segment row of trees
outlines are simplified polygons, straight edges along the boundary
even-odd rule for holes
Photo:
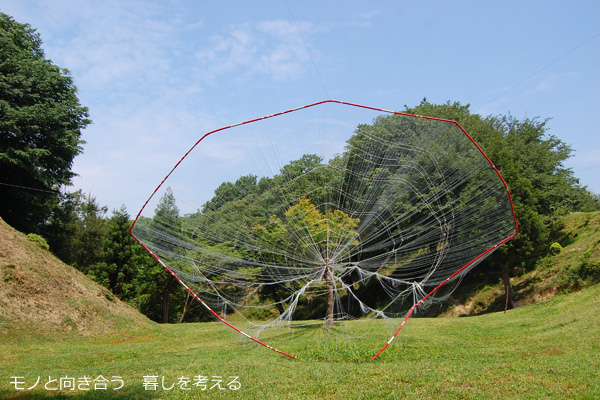
[[[206,317],[202,308],[195,304],[169,273],[129,236],[130,217],[124,207],[108,215],[108,209],[98,204],[95,199],[80,192],[66,193],[63,189],[69,185],[74,174],[71,170],[74,157],[83,152],[81,132],[90,122],[87,108],[81,105],[76,95],[77,90],[69,73],[45,58],[40,37],[29,25],[17,23],[8,15],[0,13],[0,217],[20,231],[37,233],[45,237],[55,255],[107,287],[120,298],[134,305],[151,318],[158,321],[198,320]],[[572,154],[571,148],[555,136],[547,134],[547,120],[525,118],[521,120],[509,115],[484,117],[470,112],[469,106],[458,103],[432,104],[425,100],[415,107],[406,107],[406,112],[455,120],[469,132],[495,163],[510,186],[521,234],[486,260],[490,268],[478,268],[477,279],[496,280],[502,275],[507,280],[512,268],[529,269],[548,249],[558,217],[572,211],[599,210],[598,198],[582,186],[564,163]],[[273,208],[276,199],[270,199],[264,185],[278,185],[268,179],[294,182],[288,188],[290,195],[306,193],[310,181],[295,178],[321,162],[315,155],[307,155],[288,164],[273,178],[242,177],[236,182],[224,182],[197,215],[186,217],[219,219],[225,224],[235,220],[253,193],[261,193],[265,208],[282,217],[271,225],[272,232],[289,228],[284,217],[285,210]],[[179,218],[173,194],[167,191],[156,210],[156,215],[171,213]],[[318,185],[309,189],[313,197],[328,196]],[[339,158],[330,161],[331,165],[353,162]],[[240,189],[254,191],[240,201]],[[334,175],[322,177],[322,181],[341,178]],[[212,245],[227,248],[227,240]],[[381,120],[374,131],[391,121]],[[266,232],[267,220],[260,220]],[[336,169],[320,170],[326,174]],[[309,204],[298,204],[309,210]],[[328,210],[312,210],[323,213]]]
[[[597,197],[579,185],[572,173],[562,165],[571,153],[570,148],[557,138],[546,134],[546,121],[528,119],[521,121],[509,116],[481,118],[459,103],[434,105],[424,100],[418,107],[406,109],[412,113],[456,120],[471,133],[499,169],[510,187],[520,228],[520,235],[486,260],[488,267],[478,268],[477,279],[494,281],[518,267],[524,269],[532,267],[537,259],[548,251],[552,232],[560,216],[572,211],[590,211],[599,209]],[[207,314],[197,306],[171,276],[129,235],[130,217],[124,207],[107,216],[107,208],[98,205],[94,198],[77,192],[62,195],[59,204],[39,231],[47,240],[55,254],[108,288],[120,298],[132,304],[154,320],[165,322],[205,319]],[[257,234],[272,245],[279,243],[282,248],[289,237],[302,229],[293,225],[301,219],[316,222],[301,225],[311,227],[311,234],[316,240],[329,231],[318,224],[326,213],[336,216],[336,210],[319,210],[307,199],[302,199],[293,207],[282,210],[267,189],[275,183],[277,187],[292,181],[287,191],[291,197],[310,191],[317,200],[321,195],[313,183],[336,178],[321,176],[317,179],[309,179],[303,174],[308,170],[316,170],[323,160],[313,155],[306,155],[283,167],[277,176],[259,179],[253,176],[242,176],[235,182],[224,182],[216,189],[215,194],[196,214],[180,217],[173,193],[168,189],[155,210],[155,219],[179,220],[182,227],[202,225],[204,220],[223,225],[231,224],[233,233],[237,228],[240,218],[247,218],[248,203],[264,202],[263,210],[272,210],[267,221],[265,215],[255,216],[248,223]],[[228,237],[212,244],[217,252],[235,252]],[[349,232],[355,230],[357,222],[342,214],[339,219]],[[266,292],[261,295],[273,298],[279,294]],[[332,174],[331,170],[319,169],[319,174]],[[342,162],[339,158],[329,161],[333,165]],[[309,216],[298,219],[297,213]],[[276,292],[277,286],[268,288]]]
[[[324,241],[322,237],[351,236],[358,222],[338,209],[361,210],[362,193],[369,191],[368,201],[382,199],[392,214],[381,214],[369,228],[370,243],[361,243],[361,259],[379,260],[379,255],[390,251],[394,235],[409,232],[402,240],[421,243],[421,237],[434,234],[431,225],[415,232],[413,223],[428,217],[425,211],[445,210],[465,193],[472,192],[481,183],[466,181],[454,185],[451,193],[436,185],[429,187],[418,179],[435,181],[435,177],[416,174],[414,169],[393,171],[397,163],[386,164],[387,160],[403,159],[405,163],[420,163],[421,152],[398,155],[387,144],[416,140],[412,131],[422,120],[413,118],[408,121],[391,116],[377,118],[372,125],[361,126],[348,142],[347,150],[326,163],[316,155],[308,154],[286,165],[273,177],[242,176],[236,182],[224,182],[216,189],[215,194],[197,213],[183,217],[170,218],[149,229],[155,232],[149,241],[177,266],[179,260],[196,259],[195,251],[188,250],[192,242],[218,256],[213,259],[198,257],[199,267],[212,282],[229,282],[234,279],[243,279],[244,284],[255,285],[265,301],[276,302],[294,293],[296,279],[302,279],[301,271],[324,268],[323,279],[327,288],[327,323],[332,321],[332,272],[328,271],[331,240]],[[424,100],[418,107],[406,109],[411,113],[456,120],[470,132],[503,174],[511,190],[521,234],[486,260],[474,275],[481,282],[497,281],[500,276],[508,283],[511,270],[532,268],[537,260],[549,250],[551,233],[562,215],[572,211],[590,211],[599,209],[597,198],[582,187],[563,163],[571,154],[570,148],[556,137],[546,134],[546,122],[535,119],[518,120],[510,116],[481,118],[459,103],[434,105]],[[466,229],[454,234],[463,236],[458,241],[475,242],[475,236],[483,234],[486,223],[480,216],[482,206],[492,210],[496,202],[505,200],[504,188],[499,199],[492,197],[470,210],[459,225],[478,225],[477,229]],[[396,180],[425,187],[424,192],[438,200],[425,208],[417,206],[397,183],[381,184],[390,173]],[[383,300],[375,282],[359,282],[348,276],[350,285],[360,292],[367,304],[376,304]],[[415,258],[408,267],[415,268],[417,263],[427,263],[437,251],[444,250],[444,237],[432,247],[414,249],[423,256]],[[388,136],[385,152],[366,148],[364,133],[381,138]],[[394,224],[394,209],[416,206],[410,217]],[[454,148],[452,158],[467,161],[471,156],[467,149],[475,149],[469,141],[468,146]],[[449,265],[450,270],[464,263],[460,257],[465,250],[451,253],[456,265]],[[227,285],[227,295],[234,299],[244,294],[235,292],[237,286]],[[173,234],[184,246],[173,249],[173,242],[162,242]],[[421,146],[434,146],[435,135],[430,140],[419,137]],[[330,229],[338,218],[346,228],[335,232]],[[353,258],[351,245],[346,263],[360,260]],[[452,165],[442,166],[449,159],[443,159],[437,166],[452,169]],[[451,272],[441,269],[440,278],[446,278]],[[409,146],[400,146],[396,151],[406,153]],[[395,266],[400,277],[404,266]],[[450,264],[446,256],[443,269]],[[457,175],[468,175],[468,165],[466,170]],[[509,220],[509,232],[515,231]],[[389,270],[390,278],[397,272]],[[171,228],[176,225],[178,234]]]
[[[125,207],[113,210],[109,216],[107,207],[99,205],[94,197],[78,191],[62,194],[59,202],[49,215],[48,222],[37,231],[46,239],[52,252],[64,262],[74,267],[104,286],[119,298],[135,307],[150,318],[158,322],[176,322],[184,320],[184,307],[189,308],[189,298],[186,303],[186,292],[168,272],[141,246],[132,238],[129,231],[132,221]],[[178,212],[171,192],[160,200],[156,210],[157,214]],[[189,320],[198,320],[206,317],[201,308],[191,307],[196,313],[186,313]]]

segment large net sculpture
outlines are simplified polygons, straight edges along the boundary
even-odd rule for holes
[[[376,358],[391,342],[414,311],[444,300],[468,271],[517,233],[516,222],[507,186],[493,164],[467,133],[456,122],[382,110],[336,101],[326,101],[205,133],[181,159],[145,203],[132,226],[132,235],[215,317],[243,335],[279,353],[295,357],[280,349],[306,333],[306,326],[327,333],[319,338],[342,338],[342,343],[368,338],[381,340]]]

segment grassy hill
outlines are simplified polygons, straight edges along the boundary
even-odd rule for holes
[[[503,313],[495,313],[465,318],[411,318],[387,351],[374,361],[368,359],[384,343],[367,335],[355,341],[333,346],[320,346],[328,332],[321,328],[311,330],[287,342],[282,350],[308,355],[295,360],[278,355],[245,338],[218,322],[156,326],[77,271],[63,264],[28,238],[0,222],[0,399],[46,399],[50,398],[121,399],[259,398],[296,399],[342,398],[367,399],[475,399],[600,398],[600,285],[588,283],[596,265],[598,214],[570,215],[557,239],[563,249],[549,258],[547,267],[519,277],[520,281],[535,288],[528,295],[549,286],[559,295]],[[85,376],[91,380],[103,377],[109,381],[107,390],[85,385]],[[60,389],[60,378],[74,379],[77,387]],[[192,385],[198,376],[207,377],[206,388]],[[552,261],[563,259],[559,273],[552,273]],[[158,385],[152,391],[143,385],[153,376]],[[228,385],[234,378],[242,385],[234,391]],[[574,289],[576,284],[579,291],[568,296],[561,287]],[[285,328],[268,333],[272,335],[289,335]],[[212,388],[219,376],[223,380],[222,389]]]
[[[24,333],[45,336],[53,336],[66,334],[87,336],[102,335],[128,328],[150,327],[154,325],[136,310],[120,301],[107,290],[73,268],[63,263],[37,242],[12,228],[0,218],[0,337],[14,333]]]
[[[570,293],[600,282],[600,212],[590,212],[588,213],[572,213],[562,218],[559,228],[553,234],[553,242],[550,247],[550,254],[539,260],[535,266],[528,271],[510,279],[516,304],[520,307],[529,304],[533,304],[550,299],[560,293]],[[503,310],[505,305],[505,288],[500,280],[495,284],[487,285],[466,298],[459,304],[450,306],[442,315],[447,316],[472,315]],[[455,295],[460,298],[461,286]]]

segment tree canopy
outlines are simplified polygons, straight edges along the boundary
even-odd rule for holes
[[[14,227],[23,231],[36,232],[49,215],[52,208],[58,201],[60,187],[69,184],[74,174],[71,170],[74,157],[82,152],[81,130],[90,123],[87,108],[80,105],[76,94],[77,90],[68,71],[53,64],[51,60],[45,58],[40,35],[27,24],[18,23],[5,13],[0,13],[0,108],[0,169],[2,173],[0,180],[0,214],[4,220]]]
[[[427,122],[419,118],[407,119],[389,115],[376,118],[372,123],[359,126],[349,140],[345,151],[326,163],[318,155],[308,154],[283,166],[278,174],[270,178],[244,177],[233,183],[224,181],[199,214],[189,217],[199,219],[213,227],[228,226],[223,232],[232,232],[220,242],[212,234],[203,239],[215,246],[227,244],[223,251],[242,248],[244,241],[237,243],[236,227],[252,225],[259,238],[256,248],[272,248],[269,254],[256,253],[253,258],[275,263],[287,254],[299,255],[309,252],[320,255],[325,265],[331,248],[315,248],[315,243],[324,243],[336,235],[326,228],[332,225],[338,212],[346,219],[346,235],[354,231],[356,220],[339,210],[327,210],[331,187],[343,187],[340,203],[346,209],[357,209],[352,202],[361,198],[361,193],[374,188],[388,194],[382,209],[415,208],[410,217],[393,225],[383,216],[372,224],[373,229],[364,236],[374,237],[408,229],[417,221],[428,218],[424,213],[447,209],[449,204],[455,203],[454,207],[470,207],[470,229],[459,231],[453,239],[468,244],[485,230],[487,211],[505,199],[491,197],[475,205],[466,205],[456,200],[479,184],[468,180],[452,183],[450,192],[435,175],[420,173],[419,167],[429,155],[410,143],[418,138],[420,146],[427,146],[417,134],[420,125]],[[457,121],[474,139],[493,162],[505,179],[511,192],[520,229],[519,235],[485,261],[487,267],[478,268],[478,278],[495,280],[504,272],[532,266],[548,250],[550,234],[558,217],[568,212],[598,209],[598,203],[563,164],[572,154],[570,146],[547,132],[547,121],[536,118],[519,119],[510,115],[484,117],[470,112],[469,106],[458,103],[435,105],[425,101],[415,107],[407,107],[406,112]],[[450,140],[452,158],[437,160],[439,170],[452,169],[454,164],[466,169],[463,175],[468,176],[469,160],[480,152],[470,143]],[[419,195],[436,199],[426,208],[417,208],[411,199],[395,195],[391,187],[379,184],[392,174],[420,191]],[[288,200],[297,202],[283,210],[265,181],[274,182]],[[398,158],[410,165],[400,174],[386,166],[387,160]],[[430,236],[437,233],[431,226],[430,231],[404,232],[404,239]],[[377,254],[388,249],[372,246],[361,249],[362,255],[377,258]],[[276,285],[263,288],[277,300],[286,291]],[[413,265],[436,252],[436,248],[420,249],[420,256],[412,260]],[[429,124],[429,129],[440,129],[431,139],[445,135],[443,125]],[[352,174],[354,164],[370,171],[369,175]],[[255,276],[268,282],[270,274],[263,271]],[[446,256],[460,258],[460,252],[452,250]],[[254,209],[263,209],[263,214],[251,214]],[[407,146],[392,147],[391,143],[403,143]],[[437,250],[447,245],[440,239]],[[313,199],[299,197],[308,192]],[[247,207],[251,204],[261,204],[261,207]],[[260,240],[266,241],[269,245],[261,246]],[[311,238],[304,247],[301,241]],[[375,303],[378,294],[372,291]],[[335,168],[339,163],[346,168]],[[411,268],[411,264],[398,268]],[[358,289],[368,291],[368,286]]]
[[[523,271],[533,268],[537,260],[548,252],[551,240],[551,233],[558,230],[559,217],[570,212],[600,210],[600,205],[596,196],[585,187],[581,186],[571,169],[565,167],[564,162],[573,155],[569,145],[557,137],[547,133],[549,119],[533,118],[518,119],[510,114],[484,117],[471,113],[469,105],[453,102],[436,105],[424,100],[416,107],[406,107],[407,112],[415,114],[455,120],[468,132],[481,147],[499,170],[506,182],[512,196],[516,216],[519,227],[519,234],[483,262],[492,268],[477,268],[475,274],[471,274],[471,279],[493,281],[501,275],[509,291],[508,279],[511,271]]]
[[[149,228],[156,237],[152,242],[158,247],[172,249],[173,259],[166,260],[169,265],[195,260],[188,279],[204,278],[223,283],[222,296],[235,305],[251,287],[234,286],[241,275],[256,291],[255,301],[273,306],[264,312],[285,314],[287,301],[316,270],[322,276],[313,277],[316,289],[299,297],[294,318],[303,319],[326,318],[326,324],[333,321],[332,285],[341,283],[327,278],[340,272],[327,266],[332,254],[338,252],[339,267],[357,262],[356,254],[378,260],[377,255],[390,249],[378,245],[388,236],[402,231],[402,240],[415,243],[404,261],[387,260],[379,275],[392,278],[400,269],[413,268],[419,262],[430,262],[436,251],[445,251],[446,239],[440,237],[435,246],[425,247],[420,238],[437,234],[434,228],[409,231],[427,212],[440,213],[449,206],[464,207],[458,200],[462,192],[471,190],[471,181],[454,182],[450,193],[432,171],[420,173],[418,168],[426,154],[413,146],[390,147],[390,143],[416,140],[413,132],[422,119],[401,120],[390,114],[358,127],[343,152],[326,161],[315,154],[306,154],[285,164],[272,176],[241,175],[238,179],[221,183],[212,196],[196,213],[180,216],[175,193],[168,187],[156,207],[153,217],[139,219],[136,226]],[[598,210],[598,203],[563,164],[571,155],[571,148],[559,139],[547,133],[548,121],[535,118],[521,120],[509,115],[484,117],[471,113],[468,105],[449,103],[437,105],[424,101],[407,112],[456,120],[469,132],[502,173],[511,191],[520,228],[520,235],[491,255],[462,281],[497,282],[502,270],[512,271],[514,267],[529,268],[548,250],[558,216],[573,211]],[[168,272],[127,235],[128,215],[124,209],[114,211],[109,220],[105,216],[107,209],[98,205],[93,197],[77,192],[61,195],[59,207],[55,208],[44,231],[54,252],[112,290],[119,297],[135,305],[153,320],[164,322],[205,320],[209,315],[200,304],[195,302]],[[376,279],[361,279],[353,272],[342,277],[348,293],[340,298],[351,316],[361,315],[351,295],[361,296],[367,305],[378,304],[383,294]],[[388,196],[378,196],[381,210],[403,207],[410,211],[409,217],[395,222],[385,210],[358,236],[358,226],[369,221],[367,216],[343,212],[354,209],[362,191],[383,190]],[[419,208],[408,198],[382,183],[392,174],[417,190],[419,195],[432,198],[428,209]],[[500,200],[492,196],[475,205],[469,224],[486,225],[486,207]],[[211,297],[204,281],[198,279],[196,289],[206,303],[219,301],[224,313],[227,303]],[[451,144],[453,157],[468,160],[474,147],[465,148]],[[408,166],[401,171],[393,171],[395,159],[402,159]],[[464,235],[480,235],[483,229],[468,229]],[[285,264],[287,269],[274,271],[271,265]],[[438,160],[438,168],[447,169],[446,160]],[[360,163],[362,174],[351,174]],[[383,146],[384,152],[368,146]]]
[[[308,257],[322,260],[321,265],[315,265],[315,269],[323,269],[323,280],[327,287],[327,300],[326,323],[329,326],[333,325],[334,315],[334,269],[331,265],[341,252],[350,252],[350,248],[341,245],[350,239],[350,246],[355,246],[359,244],[357,228],[359,223],[358,218],[352,218],[346,213],[340,210],[329,210],[322,212],[307,198],[302,198],[285,212],[285,221],[272,214],[265,226],[259,224],[254,227],[260,239],[281,248],[290,247],[289,254],[304,254],[309,253]],[[287,166],[294,166],[297,162],[292,162]]]
[[[417,107],[407,108],[407,112],[422,115],[455,120],[466,130],[483,149],[499,170],[509,187],[513,200],[520,231],[519,236],[503,248],[502,252],[510,256],[511,267],[526,265],[546,250],[549,231],[557,217],[572,211],[592,211],[599,209],[599,204],[588,190],[580,185],[572,170],[564,166],[564,162],[573,155],[570,146],[555,136],[547,133],[549,119],[531,118],[519,119],[511,115],[490,116],[486,117],[471,113],[468,105],[463,105],[459,102],[436,105],[430,103],[425,99]]]

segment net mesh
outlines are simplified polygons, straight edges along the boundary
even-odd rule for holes
[[[214,131],[201,138],[180,161],[149,199],[132,227],[132,234],[217,316],[254,337],[265,337],[282,348],[300,334],[298,327],[313,326],[326,337],[346,343],[351,339],[389,335],[415,303],[421,308],[445,299],[464,275],[517,231],[509,193],[496,169],[464,130],[455,122],[408,115],[334,101],[328,101]],[[430,294],[442,284],[445,289]]]

